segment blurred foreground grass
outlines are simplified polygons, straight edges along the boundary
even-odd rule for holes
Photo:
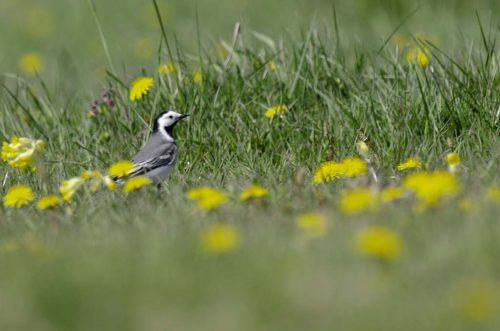
[[[12,45],[2,56],[2,71],[15,73],[19,54],[34,51],[46,62],[38,77],[4,75],[0,99],[0,136],[5,142],[15,135],[46,141],[35,162],[37,172],[21,171],[0,163],[0,196],[17,183],[31,186],[37,198],[56,192],[62,181],[94,169],[104,172],[113,161],[130,158],[146,139],[153,115],[169,107],[193,116],[176,128],[180,153],[176,171],[160,192],[150,186],[129,194],[81,188],[71,200],[51,210],[37,210],[35,203],[19,209],[0,206],[0,330],[83,330],[94,329],[147,330],[332,330],[442,330],[499,329],[500,288],[497,258],[500,251],[500,227],[498,220],[499,105],[498,54],[494,41],[499,29],[487,19],[479,23],[472,9],[477,8],[480,14],[498,7],[495,1],[423,2],[419,11],[379,53],[379,47],[414,6],[402,1],[348,1],[336,3],[341,43],[337,43],[329,2],[301,2],[205,2],[199,5],[202,51],[197,50],[194,7],[177,1],[163,8],[174,57],[169,57],[156,22],[151,5],[125,0],[119,10],[115,2],[103,1],[96,5],[116,71],[111,70],[102,52],[90,9],[86,2],[44,2],[44,9],[31,16],[54,24],[45,30],[38,23],[32,32],[40,35],[20,37],[30,23],[15,18],[28,16],[34,2],[3,1],[1,31],[13,31],[1,41]],[[446,169],[445,156],[456,151],[462,159],[455,175],[462,189],[425,210],[408,193],[399,201],[360,210],[359,214],[342,213],[343,195],[360,186],[376,192],[387,186],[399,186],[413,169],[398,171],[395,166],[410,157],[419,157],[425,170]],[[378,183],[370,175],[313,185],[314,171],[321,162],[359,155],[359,129],[366,137]],[[225,192],[228,202],[211,211],[200,210],[185,194],[189,189],[207,185]],[[150,91],[141,100],[129,101],[129,82],[141,75],[155,78]],[[237,198],[243,189],[254,182],[267,188],[269,196],[247,202]],[[134,41],[144,35],[151,39],[151,53],[141,58],[134,55]],[[235,15],[245,23],[234,48],[230,46]],[[109,92],[114,106],[103,107],[102,90]],[[87,74],[98,66],[109,70],[100,77]],[[93,98],[100,100],[101,111],[90,114]],[[330,22],[310,25],[311,13]],[[314,212],[319,218],[300,219],[305,212]],[[296,31],[281,39],[284,29]],[[158,74],[158,64],[165,63],[164,72]],[[95,52],[85,48],[94,42]],[[143,10],[151,16],[144,22]]]

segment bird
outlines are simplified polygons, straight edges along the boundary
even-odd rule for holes
[[[188,114],[181,114],[171,110],[160,113],[155,119],[151,135],[147,142],[132,159],[134,166],[127,174],[127,178],[142,176],[151,179],[153,183],[160,185],[162,181],[166,179],[172,171],[176,164],[178,153],[178,147],[173,136],[173,130],[176,124],[181,120],[189,116]],[[123,179],[118,179],[117,182],[121,183]]]

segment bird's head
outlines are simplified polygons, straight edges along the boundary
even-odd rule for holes
[[[171,135],[173,127],[182,119],[190,115],[184,115],[171,110],[164,112],[160,113],[155,119],[153,129],[153,133],[160,132],[158,131],[163,131],[170,135]]]

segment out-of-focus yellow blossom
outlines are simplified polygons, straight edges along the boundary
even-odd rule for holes
[[[413,190],[420,201],[423,205],[423,207],[435,207],[443,197],[456,195],[460,190],[460,186],[456,176],[446,171],[438,170],[431,172],[416,172],[407,176],[403,182],[404,187]]]
[[[274,107],[267,108],[264,114],[264,116],[270,119],[272,119],[276,116],[278,116],[282,117],[288,109],[288,107],[287,106],[282,104],[283,105],[272,106]]]
[[[113,190],[116,188],[116,184],[111,177],[102,175],[99,171],[95,170],[96,171],[90,171],[86,170],[80,174],[80,178],[91,181],[90,182],[90,189],[92,192],[96,192],[103,183],[109,190]]]
[[[365,162],[359,158],[355,157],[349,157],[338,163],[333,161],[329,161],[321,163],[315,171],[313,179],[313,184],[319,184],[323,182],[327,183],[335,179],[345,177],[355,177],[365,175],[367,171],[367,167]]]
[[[177,68],[175,64],[173,63],[162,63],[158,68],[158,73],[163,75],[167,75],[172,73],[176,73],[177,72]]]
[[[80,187],[82,186],[85,181],[86,180],[80,177],[75,177],[68,180],[64,180],[61,185],[59,189],[59,190],[63,197],[64,201],[69,201]]]
[[[474,204],[472,200],[469,198],[462,198],[462,199],[458,201],[458,206],[461,210],[465,211],[469,211],[474,208]]]
[[[29,186],[23,185],[15,185],[9,189],[3,198],[3,202],[5,207],[10,207],[21,208],[21,207],[29,204],[33,199],[34,201],[35,196],[32,190]]]
[[[380,194],[380,200],[385,203],[400,199],[404,197],[406,191],[404,188],[400,187],[388,187],[384,189],[383,189]]]
[[[27,53],[23,55],[20,59],[18,64],[19,68],[24,74],[32,76],[36,75],[37,73],[41,73],[45,67],[45,63],[42,57],[38,53],[30,52],[32,53]]]
[[[368,156],[369,156],[370,149],[367,143],[361,140],[357,140],[356,143],[356,148],[359,154],[366,158]]]
[[[12,136],[11,142],[3,142],[2,145],[1,157],[3,161],[8,163],[11,167],[18,168],[22,170],[28,167],[33,171],[36,171],[36,167],[33,162],[36,155],[36,151],[40,151],[45,147],[45,143],[40,140],[33,140],[28,138]]]
[[[194,72],[192,74],[192,78],[195,84],[201,84],[203,81],[203,77],[201,69],[197,68],[199,69],[194,70]]]
[[[316,213],[310,212],[312,213],[306,213],[299,215],[297,221],[297,225],[303,232],[307,238],[314,238],[321,237],[325,235],[327,231],[327,223],[325,218],[322,214]]]
[[[259,185],[254,184],[247,187],[240,195],[240,199],[243,200],[248,200],[252,198],[261,198],[267,196],[269,193],[265,188]]]
[[[153,55],[155,50],[152,42],[150,38],[145,37],[141,37],[136,40],[134,44],[134,54],[137,58],[142,59],[150,59]]]
[[[270,61],[268,64],[268,67],[270,71],[275,71],[277,68],[277,66],[275,62],[274,61]]]
[[[111,165],[107,173],[111,176],[123,177],[128,175],[129,173],[134,167],[135,166],[133,162],[127,160],[123,160],[115,163]]]
[[[240,237],[239,233],[233,226],[221,224],[216,224],[202,234],[201,239],[203,249],[208,252],[217,254],[229,252],[233,250],[239,246],[240,242]]]
[[[407,35],[406,35],[402,33],[396,33],[392,36],[391,40],[395,45],[401,48],[407,47],[410,43],[410,40]]]
[[[361,213],[367,211],[376,207],[377,199],[376,195],[368,188],[358,188],[343,192],[339,204],[341,211],[347,214],[356,214]]]
[[[129,96],[130,101],[133,101],[141,99],[144,95],[146,95],[154,83],[154,79],[151,77],[139,77],[135,79],[134,79],[131,84]]]
[[[491,320],[500,314],[500,290],[498,284],[488,279],[464,279],[453,284],[450,290],[450,300],[454,309],[461,319],[471,322],[483,322]]]
[[[136,176],[138,177],[133,177],[127,180],[124,185],[123,188],[123,192],[128,193],[132,191],[136,190],[146,185],[148,185],[152,183],[151,179],[147,178],[148,177]]]
[[[228,199],[227,198],[224,193],[214,188],[210,187],[201,187],[199,188],[192,189],[188,191],[187,195],[189,199],[197,201],[200,208],[206,210],[211,210],[216,208],[222,204],[226,203]]]
[[[48,195],[41,198],[40,199],[37,204],[38,209],[44,210],[45,209],[53,208],[62,203],[61,198],[58,197],[60,196],[54,195]]]
[[[500,202],[500,186],[492,186],[488,188],[486,192],[486,197],[491,200],[493,201]]]
[[[359,253],[366,256],[373,257],[386,261],[391,261],[400,257],[403,244],[398,234],[394,231],[388,228],[380,226],[373,226],[364,229],[359,232],[356,238],[356,246]]]
[[[420,169],[422,168],[422,164],[420,160],[418,158],[410,157],[404,162],[398,165],[397,168],[400,172],[401,171],[409,169]]]
[[[448,165],[449,171],[453,173],[456,172],[457,167],[460,165],[461,161],[461,159],[458,153],[454,152],[452,152],[446,155],[446,161]]]
[[[47,36],[54,30],[55,22],[54,15],[49,11],[45,8],[36,6],[29,9],[26,13],[23,27],[27,33],[32,37],[38,38]]]
[[[18,251],[22,248],[20,242],[16,240],[10,239],[12,240],[3,241],[5,242],[0,243],[0,253],[12,253]]]
[[[408,63],[412,64],[416,64],[420,67],[422,68],[426,68],[429,63],[429,59],[427,54],[429,54],[429,51],[425,48],[423,49],[419,47],[411,47],[406,54],[406,59]]]

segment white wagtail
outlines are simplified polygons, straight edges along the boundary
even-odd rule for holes
[[[150,178],[153,182],[157,184],[166,179],[173,169],[176,163],[178,154],[178,148],[173,137],[173,130],[178,121],[190,115],[183,115],[171,110],[160,114],[155,119],[152,133],[146,145],[131,159],[134,164],[134,168],[128,173],[127,178],[138,176],[142,176]]]

